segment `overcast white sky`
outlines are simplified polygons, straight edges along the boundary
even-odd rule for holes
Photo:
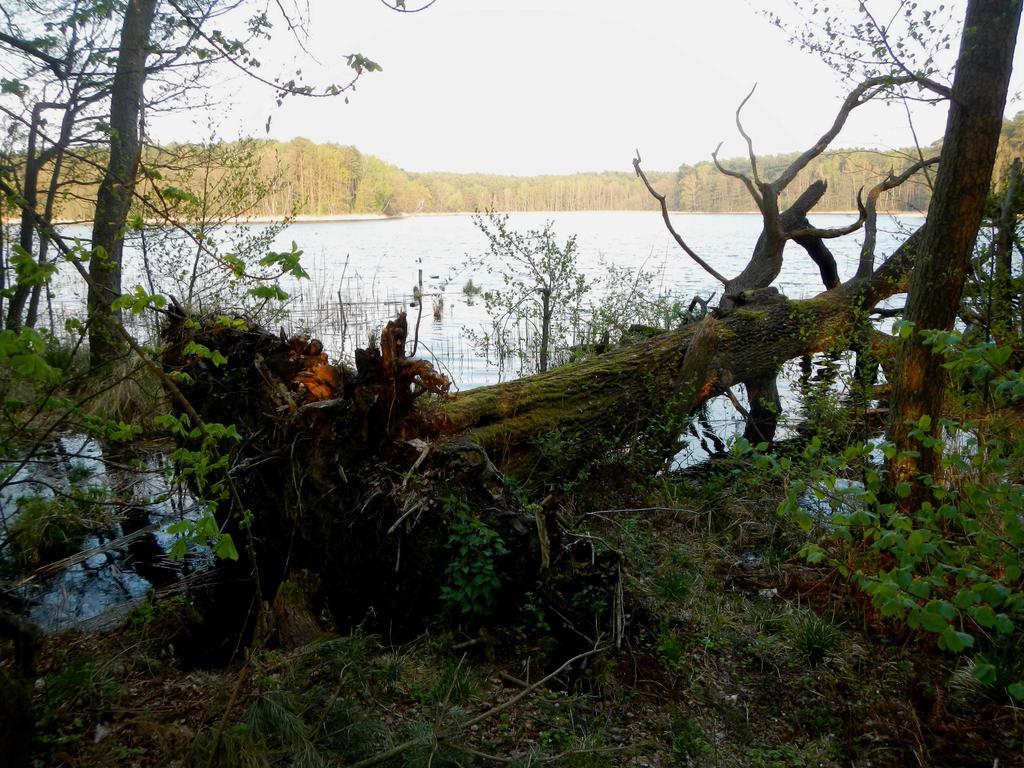
[[[295,47],[282,33],[262,56],[265,75],[302,69],[343,78],[343,54],[358,51],[381,63],[383,72],[366,75],[348,101],[288,99],[282,108],[275,107],[271,94],[238,77],[223,81],[230,98],[216,118],[222,136],[263,135],[270,115],[270,137],[287,140],[300,135],[318,142],[349,144],[412,171],[438,170],[519,174],[565,173],[594,170],[629,170],[635,147],[640,149],[647,168],[667,170],[708,158],[719,141],[725,140],[723,156],[746,152],[733,124],[734,109],[756,80],[759,88],[743,114],[760,153],[805,149],[830,123],[847,87],[820,60],[796,49],[755,10],[770,4],[738,0],[443,0],[421,14],[396,14],[377,0],[310,0],[310,50],[324,67],[289,58]],[[867,106],[855,113],[836,146],[897,147],[912,143],[902,106]],[[917,105],[914,123],[924,144],[942,136],[946,106]],[[203,133],[180,116],[149,126],[159,140],[197,138]],[[1017,101],[1008,106],[1008,115],[1024,107]]]

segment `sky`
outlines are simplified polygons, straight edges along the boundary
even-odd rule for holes
[[[638,148],[648,169],[669,170],[706,159],[723,140],[722,157],[742,155],[747,150],[734,125],[735,108],[756,82],[756,92],[744,110],[744,123],[759,153],[805,150],[830,125],[849,86],[817,57],[798,50],[756,10],[770,4],[739,0],[438,0],[423,13],[399,14],[379,0],[309,0],[309,37],[303,53],[285,31],[279,29],[272,46],[261,52],[262,74],[291,74],[299,67],[312,82],[345,79],[344,54],[359,52],[380,63],[384,71],[365,75],[347,100],[290,98],[277,108],[270,90],[227,72],[220,74],[216,127],[222,138],[252,135],[287,140],[298,137],[350,145],[411,171],[481,172],[526,175],[629,169]],[[891,148],[913,144],[903,105],[871,105],[857,109],[835,146]],[[159,141],[196,139],[208,134],[207,119],[181,114],[158,119],[149,129]],[[946,117],[946,105],[912,104],[914,127],[924,145],[942,136]],[[1007,106],[1008,115],[1024,107],[1016,100]],[[872,7],[892,5],[888,0],[873,0]],[[769,7],[782,9],[786,0],[774,0]]]

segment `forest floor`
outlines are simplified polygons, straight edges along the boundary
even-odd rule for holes
[[[555,657],[542,610],[533,625],[517,627],[499,641],[486,632],[461,633],[440,622],[412,641],[398,646],[359,628],[291,651],[231,649],[226,665],[199,664],[188,650],[206,619],[185,596],[145,604],[114,632],[49,636],[44,643],[33,695],[38,721],[36,755],[39,766],[491,766],[963,766],[1024,765],[1024,711],[992,699],[955,660],[939,653],[933,643],[880,622],[852,589],[831,570],[809,567],[796,555],[804,536],[776,514],[779,486],[728,459],[702,472],[659,478],[655,485],[622,490],[613,510],[590,510],[585,531],[624,553],[627,630],[623,646],[593,653],[539,687],[533,685],[567,659]]]

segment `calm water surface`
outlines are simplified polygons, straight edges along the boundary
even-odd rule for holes
[[[339,296],[372,309],[365,330],[375,331],[398,307],[405,307],[413,318],[412,290],[422,269],[425,292],[432,298],[444,296],[444,313],[441,322],[434,323],[428,302],[420,335],[441,363],[450,369],[458,387],[467,388],[499,380],[501,371],[475,355],[461,333],[462,327],[481,328],[486,320],[481,299],[470,300],[460,290],[468,278],[485,289],[494,286],[495,279],[480,270],[464,269],[465,260],[486,250],[486,240],[467,215],[413,217],[405,219],[294,224],[276,240],[278,248],[287,249],[293,241],[304,251],[304,262],[313,279],[293,291],[299,300],[293,305],[292,321],[329,338]],[[604,275],[603,262],[655,271],[657,277],[649,292],[670,294],[687,303],[696,293],[706,297],[720,292],[720,285],[682,253],[656,214],[641,212],[516,214],[510,220],[516,229],[539,228],[551,218],[560,237],[577,236],[579,269],[592,279]],[[740,273],[761,230],[758,215],[676,215],[673,222],[691,246],[726,277]],[[822,291],[818,268],[794,245],[775,284],[787,296],[800,299]],[[854,273],[861,238],[853,236],[830,242],[844,278]],[[921,219],[901,223],[890,219],[883,221],[878,253],[887,254],[907,236],[905,226],[915,227]],[[850,221],[845,215],[816,216],[813,223],[824,228]],[[364,335],[328,346],[350,355],[352,343],[363,344]],[[349,311],[350,320],[361,313]]]

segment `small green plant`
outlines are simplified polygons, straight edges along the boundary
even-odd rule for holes
[[[22,565],[33,567],[72,553],[89,532],[98,530],[109,522],[106,504],[109,494],[103,489],[81,486],[72,488],[72,492],[65,497],[29,496],[18,500],[16,518],[10,528],[10,543],[15,560]]]
[[[428,698],[432,703],[446,707],[451,706],[461,706],[467,704],[477,692],[478,683],[469,670],[461,661],[445,658],[442,663],[441,673],[436,683],[429,691]]]
[[[941,474],[921,478],[930,495],[908,515],[895,501],[910,495],[910,483],[898,483],[889,493],[880,457],[893,458],[897,448],[889,442],[853,443],[837,454],[827,452],[816,436],[798,457],[766,455],[741,442],[737,449],[785,483],[787,496],[779,509],[809,531],[816,528],[820,536],[802,549],[810,563],[828,562],[867,594],[882,617],[906,624],[910,629],[934,635],[940,649],[954,654],[973,652],[972,673],[985,684],[996,683],[1000,673],[984,651],[1017,638],[1024,613],[1024,591],[1021,580],[1024,569],[1024,487],[1013,481],[1024,469],[1024,443],[1016,410],[1024,395],[1024,378],[1010,363],[1012,350],[989,343],[967,344],[958,333],[925,332],[929,344],[944,355],[964,416],[943,419],[940,438],[933,436],[931,416],[921,416],[910,435],[925,449],[944,441]],[[1024,678],[999,683],[1015,699],[1024,701]],[[832,511],[818,517],[806,502],[809,493]],[[897,332],[904,335],[915,331],[903,325]]]
[[[790,629],[790,642],[797,655],[809,666],[813,668],[822,664],[840,648],[842,641],[842,635],[839,629],[831,622],[815,613],[807,611],[802,613],[792,621]]]
[[[548,221],[543,228],[520,232],[511,227],[508,216],[491,212],[484,216],[476,215],[473,222],[489,241],[487,254],[467,261],[466,267],[481,267],[498,280],[501,286],[484,292],[483,298],[490,321],[485,330],[464,329],[465,336],[489,358],[492,352],[500,366],[510,359],[517,360],[520,374],[544,371],[568,358],[575,330],[580,326],[581,300],[591,289],[576,263],[576,239],[573,235],[560,245],[554,231],[554,221]]]
[[[682,637],[675,631],[667,631],[659,636],[657,647],[658,653],[670,669],[677,671],[681,668],[685,659],[686,649],[686,645]]]
[[[446,569],[447,583],[441,590],[441,599],[447,607],[464,617],[480,617],[489,615],[493,609],[502,583],[496,561],[509,551],[498,533],[472,514],[466,502],[449,495],[441,501],[449,514],[453,514],[447,547],[454,557]]]
[[[678,719],[673,725],[673,733],[672,752],[677,758],[684,759],[688,758],[693,759],[702,757],[711,753],[714,748],[706,738],[698,722],[692,716]]]

